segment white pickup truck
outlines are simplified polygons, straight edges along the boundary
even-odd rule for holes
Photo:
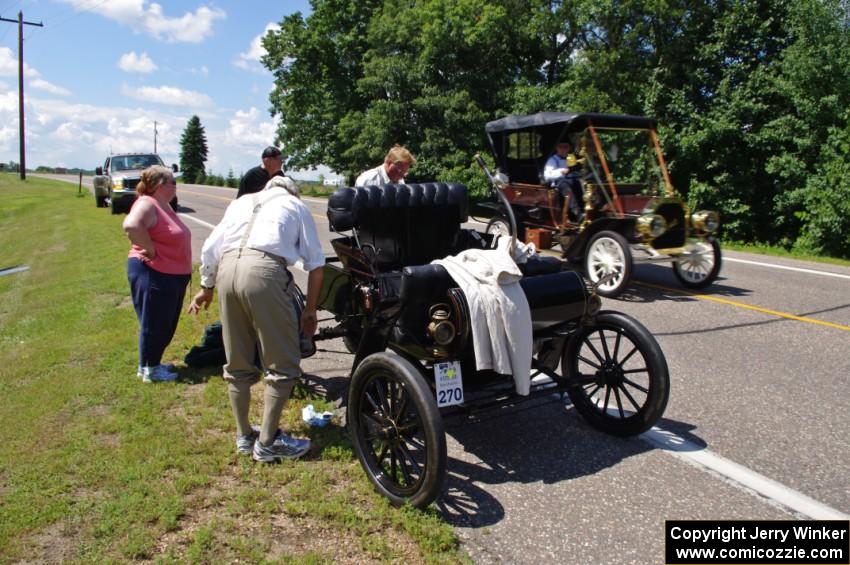
[[[107,157],[102,167],[98,165],[93,180],[93,188],[97,207],[110,207],[113,214],[124,213],[128,212],[136,198],[136,187],[139,181],[143,170],[154,165],[163,165],[163,160],[156,154],[152,153],[113,154]],[[173,209],[177,210],[177,196],[170,202]],[[171,167],[175,174],[179,169],[174,163]]]

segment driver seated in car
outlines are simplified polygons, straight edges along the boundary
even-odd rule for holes
[[[544,179],[549,185],[557,190],[561,197],[563,202],[568,202],[570,219],[579,223],[582,219],[583,204],[580,178],[576,171],[580,168],[575,155],[572,152],[572,143],[566,139],[562,139],[556,146],[554,154],[549,157],[544,168]],[[569,194],[573,197],[568,198]]]

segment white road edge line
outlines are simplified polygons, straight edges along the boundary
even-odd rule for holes
[[[659,448],[687,461],[709,469],[759,494],[811,519],[826,520],[849,520],[850,516],[789,488],[782,484],[708,450],[671,432],[658,427],[653,428],[639,437]]]
[[[188,214],[184,213],[178,213],[179,216],[197,223],[212,230],[217,226],[209,223],[202,220],[196,218]]]
[[[742,259],[727,257],[723,257],[722,260],[725,261],[752,265],[799,272],[841,278],[850,280],[850,275],[828,272],[796,267],[766,263]]]

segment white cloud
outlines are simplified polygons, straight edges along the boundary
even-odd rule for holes
[[[70,104],[63,100],[28,97],[26,102],[27,122],[27,164],[32,167],[42,165],[92,168],[101,163],[110,152],[152,151],[154,142],[154,121],[157,121],[158,139],[158,151],[167,163],[177,162],[180,136],[189,116],[173,115],[162,111],[123,107],[101,107],[84,104]],[[18,160],[18,144],[17,95],[11,93],[0,96],[0,134],[0,161]]]
[[[146,0],[110,0],[106,2],[93,2],[89,0],[64,0],[78,11],[91,12],[116,21],[134,30],[141,30],[152,37],[169,42],[177,42],[200,43],[212,35],[214,21],[226,18],[226,13],[221,9],[202,6],[193,12],[187,12],[179,17],[169,17],[164,15],[162,6],[157,3],[150,3]]]
[[[208,66],[204,65],[199,68],[193,68],[189,69],[189,73],[196,75],[200,75],[204,77],[208,77],[209,75],[209,71]]]
[[[267,35],[269,31],[276,31],[280,30],[280,26],[275,23],[268,23],[262,33],[253,38],[249,47],[248,51],[239,54],[237,59],[232,63],[237,67],[253,72],[261,73],[265,72],[265,68],[261,65],[260,60],[267,52],[262,45],[262,39]]]
[[[0,47],[0,76],[13,76],[18,74],[18,65],[17,58],[13,56],[11,49],[4,47]]]
[[[231,168],[237,176],[259,164],[261,149],[273,142],[276,125],[275,120],[265,112],[253,107],[220,117],[213,113],[201,114],[193,110],[178,109],[173,113],[167,109],[120,106],[100,106],[70,103],[63,99],[45,99],[30,95],[27,99],[27,162],[30,167],[47,166],[82,167],[90,169],[103,164],[105,157],[111,153],[142,151],[152,151],[154,144],[154,121],[158,122],[157,151],[167,164],[179,162],[180,139],[192,112],[200,115],[207,137],[210,157],[206,164],[208,170],[225,175]],[[16,91],[0,94],[0,162],[18,161],[18,101]],[[316,171],[291,172],[293,177],[315,179],[320,173],[331,179],[335,176],[323,166]]]
[[[67,89],[50,83],[40,78],[36,78],[29,81],[31,87],[48,92],[52,94],[63,96],[68,96],[72,93]]]
[[[24,76],[27,77],[29,86],[33,88],[45,91],[55,95],[66,96],[71,95],[70,91],[64,88],[53,84],[43,79],[39,71],[30,67],[25,62],[24,67]],[[11,49],[4,47],[0,49],[0,76],[18,76],[18,61]]]
[[[6,47],[0,47],[0,76],[17,76],[19,63],[17,55],[13,53],[11,49]],[[36,70],[32,68],[25,62],[24,65],[24,76],[30,78],[40,76],[40,73]]]
[[[18,96],[16,92],[9,91],[2,95],[0,95],[0,115],[7,112],[11,113],[13,112],[17,112],[18,104]],[[14,115],[15,119],[17,120],[17,114]]]
[[[275,135],[276,125],[273,119],[267,115],[261,115],[259,110],[252,106],[247,112],[236,111],[235,115],[229,120],[229,126],[226,131],[232,143],[240,143],[244,145],[256,147],[260,146],[264,147],[272,144]]]
[[[121,88],[121,93],[126,96],[143,101],[169,105],[207,108],[213,106],[213,101],[208,95],[194,91],[169,86],[151,87],[142,87],[134,88],[123,84]]]
[[[158,67],[149,57],[145,51],[138,55],[133,51],[122,55],[118,63],[118,67],[123,71],[131,73],[133,72],[146,74],[155,71]]]
[[[206,130],[209,152],[209,159],[206,164],[207,170],[211,170],[215,173],[226,175],[231,168],[236,175],[241,175],[250,168],[259,165],[262,149],[273,143],[276,127],[275,119],[253,107],[245,111],[237,110],[227,119],[224,129],[207,128],[207,122],[202,118]]]

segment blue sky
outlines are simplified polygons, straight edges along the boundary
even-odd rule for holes
[[[310,10],[309,0],[260,1],[253,0],[209,2],[202,0],[171,0],[160,4],[143,0],[0,0],[0,17],[16,20],[21,10],[25,21],[44,23],[44,27],[24,26],[24,40],[27,167],[33,168],[39,165],[94,168],[111,152],[153,151],[155,121],[157,125],[157,150],[168,164],[179,161],[179,140],[190,116],[197,114],[206,130],[209,149],[207,168],[224,175],[232,168],[237,175],[260,162],[260,151],[274,140],[275,124],[270,115],[268,95],[273,85],[273,75],[258,62],[262,51],[259,38],[286,15],[300,10],[306,16]],[[0,162],[19,161],[18,128],[18,25],[0,21]]]

